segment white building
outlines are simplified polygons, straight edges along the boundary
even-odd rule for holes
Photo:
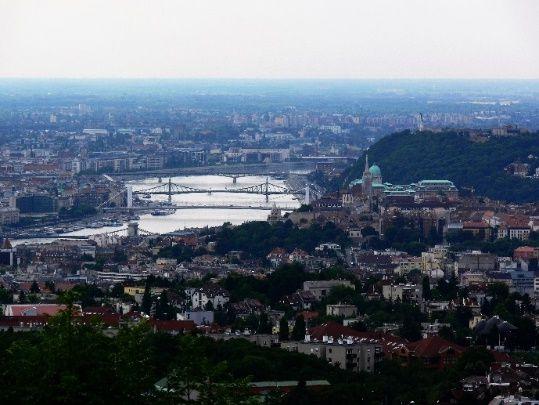
[[[331,304],[326,306],[326,315],[330,316],[345,317],[353,317],[357,315],[357,309],[355,305],[343,304]]]
[[[318,301],[328,295],[332,288],[339,287],[344,287],[348,288],[355,289],[354,284],[347,280],[316,280],[314,281],[305,281],[303,284],[303,290],[311,292],[315,297]]]
[[[420,302],[422,299],[422,288],[420,285],[412,284],[401,284],[395,285],[392,284],[388,285],[383,285],[383,297],[387,300],[393,301],[398,299],[402,302]]]
[[[229,295],[227,291],[217,285],[209,285],[204,287],[198,288],[192,288],[186,289],[186,295],[190,298],[191,304],[192,309],[204,308],[211,302],[212,308],[224,307],[229,301]]]

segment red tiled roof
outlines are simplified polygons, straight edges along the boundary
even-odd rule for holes
[[[468,221],[463,223],[463,229],[485,229],[490,227],[487,223],[480,221]]]
[[[186,331],[184,330],[190,331],[196,329],[196,324],[191,320],[161,320],[151,319],[150,324],[158,331]]]
[[[4,316],[0,317],[0,326],[14,327],[17,326],[26,326],[30,324],[36,325],[37,324],[46,325],[50,316],[40,315],[42,316],[12,316],[8,317]]]
[[[310,255],[305,251],[301,249],[296,248],[291,254],[291,256],[297,256],[306,257]]]
[[[503,215],[503,220],[506,226],[510,228],[529,228],[529,224],[530,218],[524,215]]]
[[[281,256],[286,255],[289,253],[284,248],[276,247],[267,255],[270,256]]]
[[[461,353],[464,351],[464,348],[454,343],[448,341],[438,336],[434,336],[414,342],[408,344],[408,348],[418,357],[426,358],[430,358],[435,357],[448,350],[448,349],[452,349],[456,352]]]
[[[512,362],[512,358],[509,355],[509,354],[497,351],[492,350],[489,352],[493,355],[495,362],[500,363],[507,363]]]
[[[87,315],[88,314],[101,314],[99,315],[106,314],[111,314],[115,312],[112,308],[103,306],[95,306],[93,307],[87,307],[83,309],[83,314]]]
[[[393,351],[397,348],[407,344],[406,340],[394,335],[388,333],[374,332],[361,332],[333,321],[328,322],[309,329],[310,338],[322,341],[324,336],[329,336],[337,339],[343,337],[351,337],[357,339],[374,341],[382,346],[385,353],[389,353]]]
[[[20,282],[18,285],[18,289],[23,291],[25,292],[29,292],[31,289],[33,282]],[[44,283],[38,283],[38,286],[41,292],[42,291],[48,290],[45,285]]]
[[[360,332],[353,329],[349,327],[344,326],[338,323],[333,321],[329,321],[329,322],[310,328],[309,332],[311,336],[311,338],[315,339],[322,340],[323,336],[330,336],[335,338],[352,336],[353,337],[365,337],[365,332]]]
[[[539,248],[528,246],[520,246],[514,250],[514,253],[533,253]]]
[[[55,286],[56,290],[61,291],[67,291],[73,289],[73,288],[78,285],[76,283],[66,282],[59,282],[55,284]]]
[[[115,314],[110,313],[106,314],[86,314],[81,318],[79,320],[82,324],[91,323],[96,321],[103,324],[108,327],[118,327],[120,323],[121,318],[121,314]]]
[[[305,320],[309,320],[317,318],[319,316],[319,312],[315,311],[302,311],[301,314],[304,318]]]
[[[52,316],[57,314],[67,308],[65,305],[51,304],[15,304],[6,306],[5,313],[10,315],[8,316],[25,316],[26,313],[36,311],[38,315],[45,315]]]

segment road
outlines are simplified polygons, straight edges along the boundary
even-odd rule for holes
[[[267,163],[220,165],[204,166],[177,168],[154,170],[131,172],[108,173],[109,176],[117,178],[129,178],[159,176],[163,177],[187,175],[208,175],[231,174],[266,175],[279,175],[288,174],[292,171],[314,171],[317,163],[309,161],[301,161],[299,162]]]

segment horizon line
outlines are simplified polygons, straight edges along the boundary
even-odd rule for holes
[[[396,81],[400,80],[407,81],[506,81],[539,81],[539,77],[466,77],[366,77],[247,77],[223,77],[209,76],[205,77],[187,76],[109,76],[0,76],[0,80],[238,80],[245,81],[249,80],[262,81]]]

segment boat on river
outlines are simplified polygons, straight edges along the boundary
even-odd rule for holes
[[[175,211],[173,210],[169,210],[157,209],[151,212],[152,217],[153,216],[165,216],[170,215]]]

